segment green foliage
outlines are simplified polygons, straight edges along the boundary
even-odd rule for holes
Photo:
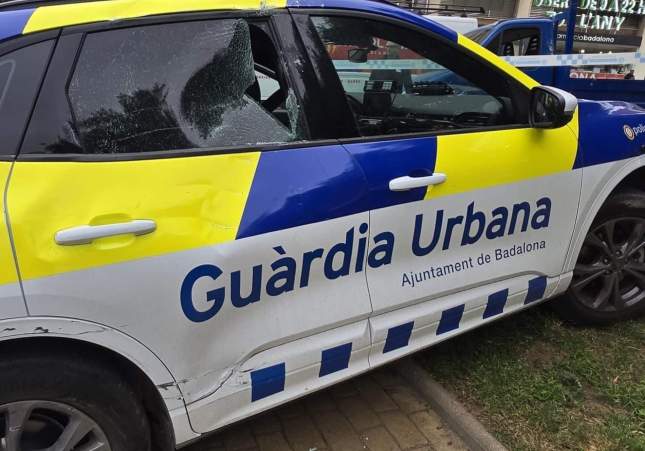
[[[455,393],[505,445],[514,450],[645,450],[645,320],[628,322],[605,328],[583,328],[564,325],[548,308],[542,307],[510,317],[456,338],[433,348],[419,357],[422,362],[444,386]]]

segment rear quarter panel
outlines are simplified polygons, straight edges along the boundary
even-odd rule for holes
[[[3,194],[2,203],[2,213],[0,217],[0,320],[10,318],[15,318],[24,316],[27,312],[20,287],[7,221],[5,200]],[[0,162],[0,187],[4,193],[11,170],[12,166],[12,162]]]

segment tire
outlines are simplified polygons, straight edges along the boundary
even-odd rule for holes
[[[645,192],[631,190],[618,193],[609,198],[596,217],[586,237],[577,261],[571,285],[563,297],[554,301],[553,306],[566,320],[583,325],[604,325],[637,317],[645,313]]]
[[[100,451],[150,451],[150,430],[145,412],[135,392],[109,365],[81,352],[69,355],[58,352],[41,353],[28,351],[24,354],[13,353],[3,354],[0,363],[0,449],[10,451],[30,451],[48,448],[58,451],[74,451],[88,448]],[[9,423],[23,425],[12,432]],[[58,446],[66,441],[67,446]]]

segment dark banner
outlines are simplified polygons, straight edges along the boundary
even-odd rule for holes
[[[642,37],[630,35],[610,34],[576,32],[574,35],[574,41],[579,42],[585,42],[595,44],[615,45],[639,47],[641,43]],[[558,40],[566,40],[566,33],[558,32]]]

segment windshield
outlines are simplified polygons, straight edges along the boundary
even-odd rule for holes
[[[470,31],[464,35],[479,44],[482,44],[488,36],[493,28],[492,24]]]

